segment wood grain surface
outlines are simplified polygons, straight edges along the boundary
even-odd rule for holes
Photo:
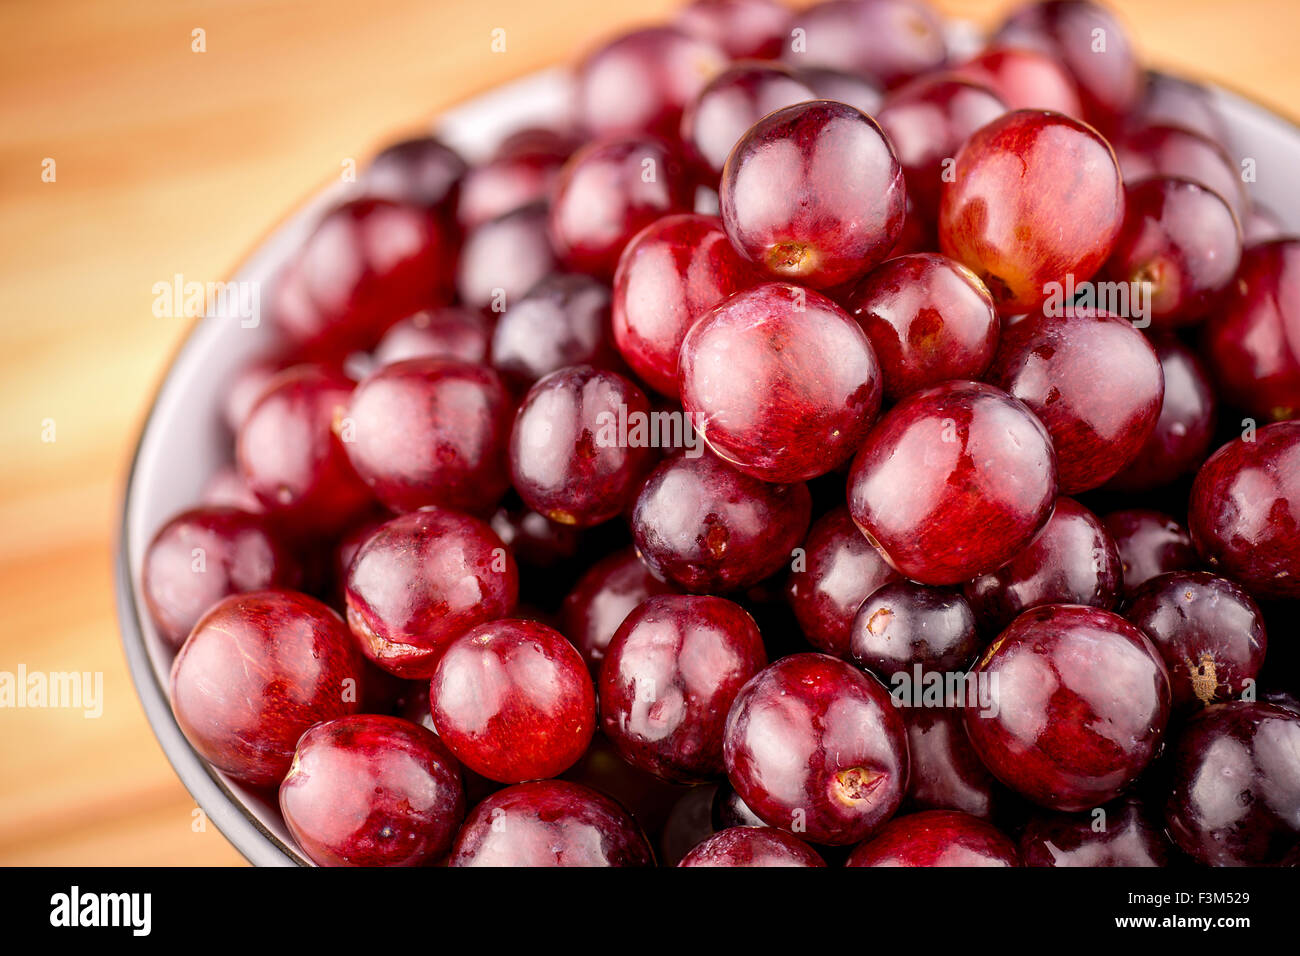
[[[364,157],[386,138],[420,127],[447,105],[542,66],[565,61],[609,31],[662,18],[675,2],[589,0],[316,0],[310,3],[281,0],[7,0],[0,8],[0,239],[0,387],[4,411],[0,425],[0,670],[103,672],[104,712],[94,720],[70,710],[0,709],[0,864],[236,864],[243,861],[215,829],[194,830],[191,801],[150,733],[126,670],[113,607],[111,556],[125,472],[149,399],[188,327],[185,321],[152,316],[152,285],[175,274],[220,279],[291,209],[334,174],[345,157]],[[1118,4],[1150,62],[1225,83],[1284,112],[1300,113],[1300,74],[1294,51],[1300,16],[1296,0],[1132,0]],[[994,22],[1009,3],[951,0],[942,9],[984,23]],[[506,53],[489,52],[491,30],[506,29]],[[194,29],[206,31],[206,53],[190,50]],[[46,158],[55,160],[56,181],[41,180]]]

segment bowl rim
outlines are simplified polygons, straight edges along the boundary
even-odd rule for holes
[[[204,814],[248,862],[258,866],[312,866],[312,862],[263,823],[224,776],[199,755],[182,732],[171,709],[169,690],[156,667],[145,634],[145,615],[137,597],[133,569],[139,564],[131,549],[132,504],[143,452],[163,400],[175,386],[173,375],[177,366],[204,341],[199,332],[223,317],[210,314],[194,318],[158,376],[136,435],[121,491],[113,551],[115,606],[121,639],[133,685],[154,735],[172,768]],[[516,128],[530,117],[541,122],[549,117],[531,111],[501,110],[502,105],[531,94],[561,103],[570,72],[563,66],[549,66],[526,73],[443,106],[435,120],[410,127],[442,137],[469,157],[477,151],[468,132],[478,122],[480,114],[495,108],[496,133]],[[331,180],[309,192],[249,246],[227,273],[228,279],[240,276],[267,247],[341,197],[338,183]]]
[[[132,491],[137,481],[141,455],[163,397],[173,385],[172,375],[180,360],[198,345],[198,331],[207,322],[221,317],[208,315],[194,319],[158,377],[136,436],[121,492],[113,553],[116,615],[130,675],[147,720],[164,755],[203,814],[250,864],[257,866],[312,866],[311,862],[264,825],[220,773],[198,754],[181,730],[171,710],[168,690],[160,679],[145,638],[142,610],[136,597],[130,539]],[[1226,107],[1251,114],[1254,120],[1283,125],[1300,141],[1300,122],[1225,84],[1193,80],[1209,92],[1217,109]],[[527,73],[444,106],[438,121],[425,127],[440,136],[452,112],[472,107],[489,97],[503,96],[530,83],[555,82],[565,68],[552,66]],[[316,208],[329,187],[321,187],[310,193],[256,241],[227,273],[237,277],[260,251]],[[1169,72],[1153,66],[1153,72]]]
[[[124,492],[114,557],[116,602],[124,649],[135,690],[157,741],[167,759],[200,810],[247,861],[256,866],[307,866],[311,863],[269,830],[209,763],[201,757],[184,736],[171,709],[168,690],[163,687],[152,662],[141,625],[142,619],[132,580],[127,528],[130,517],[130,496]],[[126,490],[134,483],[143,440],[139,440],[132,454],[126,478]],[[148,428],[163,388],[157,387],[140,435]],[[192,327],[182,344],[182,350],[194,340]]]

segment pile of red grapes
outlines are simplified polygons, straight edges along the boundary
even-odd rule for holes
[[[348,200],[325,212],[278,277],[270,300],[276,345],[225,385],[235,464],[213,477],[201,503],[158,530],[143,564],[143,589],[156,630],[176,650],[169,691],[176,720],[197,752],[222,773],[274,799],[302,853],[323,865],[1044,866],[1300,865],[1300,258],[1300,242],[1252,198],[1207,89],[1142,67],[1121,22],[1090,0],[1048,0],[1015,10],[972,56],[956,53],[948,27],[919,0],[834,0],[795,13],[770,0],[694,0],[670,25],[632,31],[595,50],[575,68],[571,121],[518,131],[475,166],[434,137],[398,142],[373,159]]]

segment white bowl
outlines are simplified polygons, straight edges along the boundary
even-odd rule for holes
[[[213,823],[250,862],[259,865],[310,865],[293,845],[276,806],[212,768],[191,748],[172,716],[167,691],[173,653],[144,613],[139,574],[147,543],[167,519],[197,501],[207,479],[229,460],[231,439],[221,420],[221,393],[239,366],[266,346],[271,335],[268,327],[244,328],[237,316],[215,311],[199,320],[168,370],[149,413],[130,469],[116,560],[118,611],[129,666],[150,723],[175,770]],[[554,68],[528,76],[449,110],[437,125],[437,134],[471,160],[483,157],[507,134],[522,127],[564,119],[569,101],[569,75]],[[1300,226],[1300,192],[1294,189],[1288,175],[1300,156],[1300,128],[1247,99],[1219,88],[1210,91],[1226,126],[1230,148],[1236,158],[1252,157],[1260,170],[1274,172],[1249,186],[1252,198],[1275,212],[1290,229]],[[344,197],[349,187],[341,183],[324,191],[287,220],[239,268],[231,280],[259,282],[264,303],[277,272],[325,208]]]

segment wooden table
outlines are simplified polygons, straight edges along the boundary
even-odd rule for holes
[[[206,4],[181,0],[9,0],[0,6],[0,230],[6,251],[0,259],[0,386],[5,414],[0,419],[0,670],[102,671],[106,706],[97,720],[66,710],[0,710],[0,864],[237,864],[241,858],[213,828],[194,833],[191,799],[178,782],[146,724],[124,665],[113,608],[110,558],[126,465],[152,392],[187,329],[185,321],[152,316],[152,285],[176,274],[220,278],[292,207],[337,172],[344,157],[364,157],[387,137],[422,125],[443,107],[514,76],[564,60],[615,28],[662,15],[675,3],[639,0],[634,14],[607,0],[484,0],[479,3],[420,0],[225,0]],[[1119,4],[1151,61],[1225,83],[1285,111],[1300,112],[1300,72],[1294,64],[1300,9],[1290,0],[1128,0]],[[1007,3],[949,0],[943,9],[985,23],[995,20]],[[506,53],[489,52],[491,30],[506,29]],[[204,30],[206,52],[191,51],[195,29]],[[55,160],[55,182],[42,181],[44,159]]]

